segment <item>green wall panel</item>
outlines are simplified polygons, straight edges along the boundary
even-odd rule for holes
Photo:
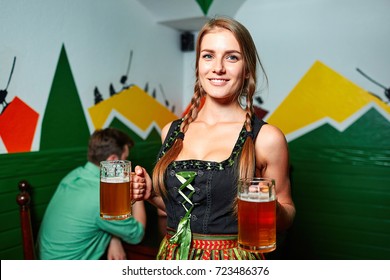
[[[73,149],[53,150],[47,151],[26,153],[6,154],[0,155],[0,187],[0,200],[1,204],[0,209],[0,259],[23,259],[23,254],[21,244],[21,234],[19,212],[19,207],[16,202],[16,198],[19,192],[18,187],[18,183],[23,179],[28,180],[33,187],[32,192],[31,216],[34,224],[33,231],[35,234],[41,221],[47,205],[59,182],[68,172],[86,161],[86,148],[77,148]]]
[[[296,259],[390,259],[390,243],[388,242],[390,234],[390,141],[390,123],[380,114],[375,110],[370,110],[357,121],[344,131],[340,132],[329,125],[325,125],[289,143],[292,169],[291,176],[293,197],[296,204],[297,214],[294,224],[288,235],[288,244],[285,258]]]

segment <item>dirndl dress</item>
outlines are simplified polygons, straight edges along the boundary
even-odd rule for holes
[[[238,246],[237,236],[238,228],[237,219],[234,209],[234,202],[237,195],[237,177],[236,172],[238,163],[243,145],[248,136],[244,124],[228,159],[221,162],[190,160],[174,161],[168,166],[165,177],[165,184],[167,188],[167,196],[163,197],[166,208],[167,218],[167,232],[160,245],[157,258],[161,260],[189,259],[198,260],[202,259],[219,260],[253,260],[264,259],[264,255],[260,253],[254,253],[241,250]],[[158,160],[167,152],[178,137],[183,137],[180,127],[183,119],[173,121],[159,153]],[[265,122],[254,116],[252,127],[251,137],[256,138],[262,126]]]

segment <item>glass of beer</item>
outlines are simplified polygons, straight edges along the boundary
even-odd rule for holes
[[[276,249],[276,205],[275,182],[273,179],[265,178],[250,178],[246,179],[240,179],[238,182],[238,244],[241,249],[252,252],[270,252]]]
[[[129,218],[132,214],[132,207],[131,203],[132,199],[131,178],[131,162],[126,160],[114,160],[110,161],[104,161],[100,162],[100,218],[107,220],[121,220]]]

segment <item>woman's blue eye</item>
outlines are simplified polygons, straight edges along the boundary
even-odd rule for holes
[[[203,54],[203,58],[208,59],[212,58],[213,57],[209,54],[205,54],[204,56]]]
[[[231,56],[227,56],[228,61],[229,60],[232,60],[237,61],[238,59],[238,57],[234,55],[229,55]]]

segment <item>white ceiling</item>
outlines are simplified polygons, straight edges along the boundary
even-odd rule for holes
[[[208,19],[213,17],[216,15],[224,15],[233,17],[238,10],[245,1],[246,0],[213,0],[206,17],[196,1],[197,0],[136,0],[148,10],[158,23],[165,25],[180,31],[198,31]]]

